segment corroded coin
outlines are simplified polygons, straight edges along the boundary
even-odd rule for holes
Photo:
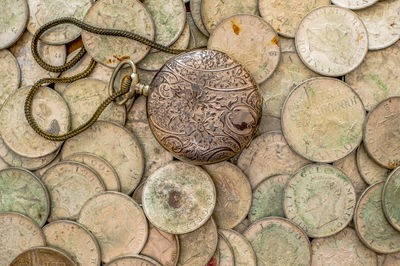
[[[346,228],[337,234],[330,237],[315,239],[311,242],[312,252],[312,266],[335,265],[377,265],[377,257],[375,253],[362,244],[354,230],[350,228]]]
[[[31,87],[26,87],[17,90],[14,94],[10,96],[3,106],[0,111],[0,131],[1,137],[9,149],[21,156],[32,158],[42,157],[54,152],[61,146],[62,142],[58,141],[51,141],[41,137],[30,127],[25,117],[24,108],[25,101]],[[63,134],[68,131],[70,122],[70,115],[68,107],[63,98],[55,91],[47,87],[41,87],[36,94],[31,104],[32,116],[40,127],[51,134]]]
[[[332,162],[342,158],[351,153],[360,143],[362,139],[362,128],[366,114],[362,103],[358,95],[345,83],[337,79],[320,77],[307,80],[296,87],[289,95],[284,104],[282,111],[282,131],[289,145],[298,153],[310,160],[320,162]]]
[[[2,6],[0,12],[0,49],[6,48],[10,46],[21,36],[25,29],[28,19],[29,9],[26,0],[5,0],[1,2]]]
[[[308,12],[317,7],[331,4],[330,3],[330,0],[308,0],[304,1],[288,0],[284,1],[266,0],[259,0],[259,11],[261,15],[280,35],[294,39],[296,31],[301,20]]]
[[[35,247],[24,251],[20,254],[11,262],[10,266],[34,265],[54,265],[73,266],[77,266],[77,265],[68,254],[61,250],[50,247]]]
[[[156,264],[153,262],[151,260],[150,262],[148,257],[140,256],[136,256],[125,256],[114,259],[105,265],[106,266],[132,266],[136,265],[145,266],[161,266],[160,264],[156,262]]]
[[[0,251],[0,265],[9,265],[14,258],[20,253],[26,249],[37,246],[41,246],[45,245],[45,238],[41,229],[34,221],[27,217],[18,213],[14,213],[0,212]]]
[[[305,232],[292,223],[282,218],[265,218],[254,223],[245,231],[244,235],[249,241],[253,248],[257,258],[257,265],[310,265],[311,261],[311,249],[309,240]]]
[[[62,95],[69,107],[71,115],[71,129],[76,129],[84,123],[88,121],[96,111],[100,104],[102,104],[109,96],[108,85],[106,82],[99,80],[86,78],[88,79],[81,79],[68,85]],[[115,122],[121,125],[125,125],[126,115],[126,110],[124,105],[118,105],[113,102],[108,105],[99,118],[101,120]]]
[[[216,193],[214,185],[209,175],[199,167],[181,162],[172,162],[158,169],[148,177],[144,186],[142,199],[144,211],[150,222],[158,228],[166,232],[177,234],[181,234],[191,232],[197,229],[207,221],[213,212],[216,202]]]
[[[221,235],[225,237],[225,238],[231,246],[233,250],[235,265],[240,265],[255,266],[257,265],[256,260],[256,255],[249,241],[241,234],[235,231],[228,229],[219,229],[218,231]]]
[[[86,152],[94,154],[108,161],[118,174],[121,185],[121,192],[128,194],[132,193],[135,188],[139,183],[143,173],[144,167],[144,158],[138,142],[135,136],[127,129],[115,123],[102,121],[98,121],[87,130],[84,132],[66,141],[61,152],[63,158],[75,153]]]
[[[0,52],[0,108],[9,96],[13,94],[19,87],[21,77],[21,73],[20,68],[18,62],[11,52],[6,49],[2,49]]]
[[[362,9],[372,5],[378,2],[380,0],[332,0],[332,3],[338,6],[355,10],[360,9]]]
[[[367,153],[363,144],[361,144],[358,149],[357,154],[357,164],[359,172],[364,180],[364,181],[370,185],[380,181],[384,181],[388,178],[389,170],[377,164]]]
[[[151,15],[144,5],[138,0],[103,0],[97,2],[90,8],[85,17],[84,22],[99,27],[113,29],[126,30],[137,34],[148,39],[153,40],[155,35],[154,28],[154,24]],[[113,68],[122,60],[128,58],[136,63],[142,59],[150,51],[149,47],[136,41],[122,37],[107,36],[94,34],[84,31],[82,33],[82,39],[84,46],[87,50],[88,54],[98,62],[106,66]]]
[[[385,215],[388,220],[393,227],[399,231],[400,231],[400,215],[399,202],[400,200],[398,188],[400,184],[400,168],[397,168],[391,173],[385,183],[382,196],[382,204]]]
[[[81,163],[69,161],[65,161],[57,164],[47,170],[42,177],[42,180],[45,184],[49,192],[51,200],[51,211],[48,219],[49,222],[61,219],[76,219],[84,203],[93,196],[105,190],[104,183],[99,178],[95,172],[85,165]]]
[[[400,165],[400,134],[399,130],[400,126],[400,96],[398,97],[393,97],[383,101],[376,106],[375,109],[370,112],[367,118],[365,125],[363,140],[364,146],[371,157],[380,165],[389,169],[393,169]]]
[[[250,222],[254,222],[262,218],[274,216],[275,217],[285,217],[283,206],[283,199],[284,189],[287,183],[291,176],[286,174],[282,174],[265,178],[262,182],[257,185],[253,191],[252,202],[251,208],[249,212],[249,218]]]
[[[295,37],[296,49],[305,65],[314,71],[323,75],[330,76],[341,76],[350,72],[362,62],[368,50],[368,37],[367,30],[359,17],[350,10],[335,6],[325,6],[314,9],[305,16],[300,23]]]
[[[383,254],[396,252],[400,251],[400,233],[393,228],[387,220],[382,209],[382,191],[384,187],[384,182],[382,181],[371,186],[362,194],[357,204],[354,216],[354,220],[355,226],[358,236],[364,245],[378,253],[383,253]]]
[[[100,248],[94,236],[85,228],[76,222],[65,220],[60,220],[47,224],[43,229],[47,245],[58,248],[67,252],[76,263],[83,266],[96,265],[101,265],[101,259]]]
[[[334,234],[340,231],[347,226],[352,219],[356,202],[356,196],[354,187],[346,175],[340,170],[328,164],[310,164],[298,170],[289,181],[284,191],[284,195],[283,204],[286,217],[300,227],[311,237],[326,237]]]
[[[201,32],[206,36],[209,36],[209,33],[203,23],[201,15],[201,6],[202,0],[191,0],[190,3],[190,10],[195,24],[200,31]]]
[[[223,162],[221,163],[204,166],[205,169],[211,177],[215,185],[216,193],[216,205],[213,213],[213,217],[219,229],[220,228],[225,228],[230,229],[236,226],[246,217],[251,205],[251,200],[252,194],[250,184],[245,174],[236,166],[228,162]]]
[[[208,38],[208,37],[201,32],[196,25],[194,20],[192,16],[193,13],[187,12],[187,22],[189,26],[190,32],[190,39],[188,47],[190,49],[198,47],[203,47],[207,46]]]
[[[223,236],[220,234],[218,234],[218,240],[217,249],[219,252],[219,264],[217,265],[224,266],[234,266],[235,264],[235,260],[233,250],[231,246],[224,236]]]
[[[252,141],[249,146],[242,151],[237,164],[244,172],[248,177],[253,189],[266,177],[284,173],[293,174],[301,167],[309,163],[310,162],[296,154],[289,146],[281,132],[270,132],[259,136]]]
[[[256,134],[256,136],[258,136],[265,133],[273,131],[281,131],[281,121],[279,117],[275,117],[270,115],[263,114],[261,118],[260,124]]]
[[[143,248],[146,242],[148,235],[148,226],[146,218],[142,210],[137,203],[128,196],[124,194],[116,192],[104,192],[93,197],[85,203],[79,214],[78,222],[84,226],[94,234],[98,241],[101,249],[103,263],[108,263],[114,258],[124,255],[131,255],[138,254]]]
[[[279,62],[280,56],[280,52],[278,36],[273,28],[261,18],[255,15],[239,14],[228,18],[224,20],[215,28],[208,41],[207,49],[214,49],[225,53],[243,65],[250,73],[256,82],[260,83],[266,80],[275,70]]]
[[[42,26],[52,20],[64,17],[73,17],[79,20],[83,19],[92,4],[92,0],[71,0],[67,1],[61,0],[27,0],[29,5],[29,13],[30,15],[27,28],[32,35]],[[57,45],[61,44],[65,44],[74,40],[80,35],[81,29],[70,24],[63,24],[46,31],[41,37],[41,40],[49,44]]]

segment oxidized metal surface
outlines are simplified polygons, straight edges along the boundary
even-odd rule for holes
[[[392,226],[400,232],[400,211],[399,207],[400,197],[400,193],[398,190],[400,183],[400,168],[397,168],[391,173],[385,183],[383,191],[382,202],[383,209],[386,217]]]
[[[225,237],[220,234],[218,234],[218,240],[217,249],[219,252],[219,264],[217,265],[224,266],[233,266],[235,265],[235,261],[234,257],[233,250],[229,243],[225,238]]]
[[[31,128],[26,120],[24,112],[24,106],[26,98],[30,90],[29,86],[18,90],[12,95],[7,100],[0,111],[0,131],[1,137],[9,149],[21,156],[32,158],[42,157],[54,152],[61,146],[62,142],[51,141],[43,138],[39,135]],[[47,87],[40,87],[32,102],[32,113],[33,117],[41,128],[52,134],[63,134],[68,131],[70,122],[70,115],[68,107],[63,98],[55,91]]]
[[[198,47],[202,47],[207,46],[208,38],[207,36],[202,33],[196,25],[194,20],[192,16],[193,13],[187,12],[187,22],[189,26],[190,32],[190,39],[188,47],[190,49]]]
[[[261,135],[254,139],[248,147],[243,150],[237,163],[238,167],[242,169],[249,179],[250,182],[253,189],[265,178],[271,176],[283,173],[293,174],[301,167],[311,162],[298,155],[290,148],[281,132],[271,132]]]
[[[201,6],[202,0],[191,0],[190,3],[190,8],[191,14],[193,18],[195,24],[200,31],[201,32],[206,36],[209,36],[209,33],[203,23],[201,15]]]
[[[116,192],[104,192],[93,197],[85,203],[79,215],[78,222],[84,226],[94,234],[98,241],[101,249],[103,263],[108,263],[114,258],[125,255],[138,254],[143,248],[146,242],[148,235],[148,226],[146,218],[142,210],[137,203],[128,196],[124,194]]]
[[[396,252],[400,251],[400,233],[393,228],[387,220],[382,209],[382,191],[384,187],[384,182],[382,181],[371,186],[362,194],[357,204],[354,216],[355,229],[356,229],[358,236],[364,245],[378,253],[383,253],[383,254]]]
[[[261,115],[261,99],[256,85],[248,72],[240,65],[222,52],[210,50],[196,50],[179,55],[165,65],[153,80],[147,100],[147,112],[150,126],[157,140],[177,158],[197,164],[205,164],[214,163],[226,160],[238,153],[248,144],[257,128]]]
[[[261,266],[268,265],[289,265],[310,265],[311,261],[311,249],[309,240],[305,232],[292,223],[282,218],[265,218],[254,223],[244,232],[244,236],[249,240],[253,248],[257,258],[257,265]]]
[[[275,117],[270,115],[267,115],[263,114],[261,118],[260,124],[256,134],[256,136],[258,136],[268,132],[277,131],[281,131],[281,121],[279,117]]]
[[[0,52],[0,108],[9,96],[13,94],[19,87],[21,77],[21,73],[20,68],[18,62],[11,52],[6,49],[2,49]]]
[[[325,237],[330,236],[340,231],[347,226],[352,219],[356,202],[356,196],[354,187],[346,175],[340,170],[328,164],[310,164],[298,170],[289,181],[284,191],[284,195],[283,204],[286,217],[300,227],[311,237]]]
[[[386,180],[390,171],[376,163],[368,154],[363,144],[361,144],[358,149],[357,154],[357,164],[359,172],[362,177],[367,184],[371,185],[377,182]]]
[[[233,250],[234,255],[235,265],[240,265],[255,266],[257,265],[256,260],[256,255],[250,242],[241,234],[235,231],[228,229],[219,229],[218,231],[221,235],[225,237],[225,238],[231,246]]]
[[[400,96],[386,99],[377,105],[369,114],[366,121],[365,126],[363,139],[365,148],[370,156],[380,165],[389,169],[393,169],[400,165],[400,134],[399,130],[400,126]]]
[[[125,30],[135,33],[150,40],[154,40],[155,30],[154,23],[150,14],[146,7],[138,0],[105,0],[98,1],[90,8],[85,17],[84,22],[96,26],[105,28]],[[88,54],[98,62],[106,66],[113,68],[122,60],[128,58],[136,63],[142,59],[150,51],[149,47],[136,41],[122,37],[107,36],[94,34],[84,31],[82,33],[82,39],[84,46],[87,50]]]
[[[0,212],[0,251],[0,265],[9,265],[14,258],[20,253],[26,249],[37,246],[41,246],[45,245],[45,239],[42,231],[40,227],[34,221],[27,217],[18,213],[14,213]]]
[[[47,170],[42,177],[42,180],[45,184],[49,192],[51,201],[51,211],[48,219],[49,222],[61,219],[76,219],[84,203],[93,196],[105,190],[104,184],[99,178],[96,173],[85,165],[81,163],[69,161],[63,161],[55,165]]]
[[[191,232],[203,225],[210,217],[214,209],[216,202],[216,191],[211,178],[204,170],[199,167],[181,162],[172,162],[158,169],[148,177],[143,189],[142,201],[144,210],[149,221],[158,228],[166,232],[177,234],[181,234]]]
[[[208,41],[207,48],[217,50],[226,53],[245,67],[258,84],[264,81],[275,71],[280,59],[280,52],[278,36],[274,29],[260,17],[254,15],[242,14],[238,14],[225,19],[215,28]]]
[[[364,246],[353,229],[349,228],[342,229],[342,231],[335,235],[327,238],[314,239],[311,243],[312,251],[312,266],[337,265],[377,265],[377,256],[373,251]]]
[[[106,264],[104,265],[107,266],[131,266],[135,265],[146,266],[159,266],[159,263],[155,264],[152,262],[148,260],[148,257],[140,256],[122,256],[124,257],[117,258],[113,260]]]
[[[353,12],[347,9],[335,6],[325,6],[314,9],[305,16],[300,23],[295,37],[296,49],[305,65],[316,72],[326,76],[341,76],[350,72],[362,62],[368,50],[368,37],[367,30],[360,18]]]
[[[91,265],[96,266],[101,264],[101,259],[100,248],[94,236],[86,229],[78,223],[66,220],[60,220],[48,224],[42,229],[45,236],[47,245],[58,248],[67,252],[78,265],[85,266]]]
[[[291,92],[285,102],[282,111],[282,131],[290,147],[307,159],[319,162],[332,162],[342,158],[351,153],[360,143],[362,139],[362,129],[366,114],[362,103],[358,95],[345,83],[337,79],[323,77],[310,79],[302,83]]]
[[[32,35],[42,26],[48,22],[58,18],[67,17],[73,17],[77,19],[82,20],[91,6],[93,1],[89,0],[70,0],[66,1],[62,0],[27,0],[29,7],[29,13],[30,15],[27,28]],[[42,35],[41,40],[49,44],[57,45],[61,44],[65,44],[74,40],[81,34],[81,29],[75,26],[68,24],[64,24],[53,28],[47,31]]]
[[[301,1],[291,0],[280,1],[272,0],[259,0],[259,11],[261,15],[280,35],[291,38],[294,38],[298,26],[301,20],[308,12],[317,7],[326,5],[330,5],[331,0],[305,0]]]
[[[2,4],[0,12],[0,49],[6,48],[10,46],[21,36],[25,29],[28,19],[29,9],[26,0],[5,0],[0,4]]]
[[[332,0],[332,3],[338,6],[355,10],[360,9],[362,9],[372,5],[378,2],[380,0]]]
[[[117,124],[103,121],[98,121],[87,130],[84,132],[66,141],[61,152],[63,158],[75,153],[82,152],[86,152],[94,154],[108,161],[118,174],[121,186],[121,192],[128,194],[132,193],[135,188],[139,183],[144,170],[144,159],[142,151],[136,138],[129,130]]]
[[[230,229],[236,226],[246,217],[251,205],[252,191],[247,177],[238,167],[231,163],[227,162],[220,162],[222,163],[204,166],[204,169],[208,172],[214,183],[216,191],[216,205],[213,213],[213,217],[219,229],[222,228]]]
[[[78,265],[63,251],[50,247],[36,247],[25,251],[20,254],[11,262],[10,266],[36,265],[53,265],[74,266]]]

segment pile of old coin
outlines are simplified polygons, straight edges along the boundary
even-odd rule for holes
[[[400,0],[284,0],[156,0],[0,0],[0,210],[0,265],[224,265],[400,265],[400,163]],[[36,134],[25,119],[24,104],[29,90],[38,79],[58,76],[40,67],[32,56],[31,43],[34,32],[46,22],[64,16],[73,16],[89,24],[105,28],[123,29],[176,49],[184,49],[205,46],[225,53],[245,67],[258,85],[263,101],[262,117],[257,135],[237,157],[215,164],[199,166],[177,160],[153,136],[146,111],[146,98],[142,96],[127,105],[111,104],[90,129],[62,143],[47,140]],[[150,84],[154,76],[173,55],[150,48],[133,40],[89,33],[70,25],[62,25],[45,32],[39,44],[39,52],[48,64],[62,65],[77,54],[82,43],[88,52],[78,64],[59,76],[70,77],[84,71],[92,58],[98,63],[89,77],[69,84],[51,84],[40,89],[32,102],[32,113],[40,127],[52,134],[63,134],[88,120],[102,101],[108,97],[108,84],[114,68],[123,59],[128,58],[135,62],[141,83]],[[192,131],[196,142],[206,141],[214,125],[208,122],[208,117],[200,117]],[[194,95],[188,102],[193,105],[211,104]],[[240,79],[235,73],[231,79]]]

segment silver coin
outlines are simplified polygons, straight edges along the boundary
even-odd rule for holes
[[[373,5],[379,1],[380,0],[331,0],[333,4],[346,8],[352,9],[353,10],[362,9],[370,6]]]
[[[14,43],[20,38],[24,31],[28,20],[29,10],[26,0],[4,0],[1,2],[0,17],[0,49],[6,48],[10,46]]]
[[[2,49],[4,50],[0,50],[0,108],[7,98],[12,94],[18,89],[20,82],[21,77],[21,73],[20,68],[18,62],[14,56],[6,49]]]
[[[191,0],[190,2],[190,6],[191,14],[195,24],[200,32],[204,34],[205,36],[209,36],[209,33],[205,27],[201,16],[201,6],[202,0]]]

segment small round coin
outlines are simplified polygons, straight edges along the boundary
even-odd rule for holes
[[[397,168],[391,173],[385,183],[382,196],[382,204],[385,215],[388,220],[393,227],[399,231],[400,231],[400,213],[399,204],[400,200],[398,188],[400,184],[400,168]]]
[[[19,86],[21,77],[21,73],[20,68],[18,62],[11,52],[6,49],[2,49],[0,52],[0,108],[9,96],[13,94],[17,90]]]
[[[370,185],[380,181],[384,181],[388,178],[389,170],[381,166],[374,161],[368,154],[363,144],[361,144],[358,149],[357,154],[357,164],[359,172],[364,180],[364,181]]]
[[[233,250],[235,265],[257,266],[256,259],[256,255],[250,242],[241,234],[235,231],[228,229],[219,229],[218,231],[228,242],[231,246]]]
[[[207,29],[206,29],[202,20],[201,13],[201,6],[202,0],[194,0],[190,1],[190,10],[195,24],[200,32],[202,32],[205,36],[209,37],[209,33]]]
[[[359,17],[353,12],[347,9],[335,6],[325,6],[314,9],[305,16],[300,23],[295,37],[296,49],[305,65],[316,72],[326,76],[341,76],[350,72],[362,62],[368,50],[368,35],[367,30]]]
[[[162,266],[158,263],[156,264],[151,261],[150,261],[148,257],[140,256],[124,256],[115,259],[104,265],[107,266],[134,266],[138,265],[143,266]]]
[[[224,266],[234,266],[235,264],[235,262],[233,250],[229,243],[225,238],[225,237],[220,234],[218,234],[218,240],[217,249],[219,252],[219,264],[217,265]]]
[[[29,8],[26,0],[5,0],[1,2],[0,19],[0,50],[8,47],[18,40],[24,31],[28,20]]]
[[[50,247],[35,247],[24,251],[20,254],[11,262],[10,266],[31,265],[53,265],[74,266],[78,265],[73,261],[71,257],[63,251]]]
[[[333,4],[346,8],[354,10],[361,9],[371,6],[378,2],[380,0],[331,0]]]

